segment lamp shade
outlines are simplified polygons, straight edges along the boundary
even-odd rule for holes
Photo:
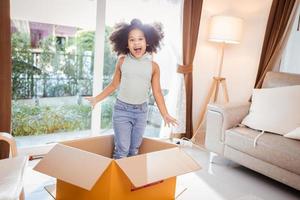
[[[243,21],[242,19],[237,17],[227,16],[218,15],[212,17],[210,23],[209,37],[209,41],[220,42],[236,44],[240,43],[242,32]]]

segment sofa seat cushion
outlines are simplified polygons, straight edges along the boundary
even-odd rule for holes
[[[300,175],[300,141],[295,140],[286,138],[281,135],[266,133],[259,137],[256,143],[256,147],[254,147],[254,140],[257,135],[261,133],[261,132],[251,129],[243,127],[237,127],[227,130],[225,133],[225,144],[235,149],[245,153],[254,157],[287,170]]]

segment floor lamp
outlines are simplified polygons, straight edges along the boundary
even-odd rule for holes
[[[241,39],[242,31],[243,20],[240,18],[230,16],[218,15],[212,17],[210,21],[210,27],[208,40],[212,42],[216,42],[220,44],[221,54],[218,69],[218,75],[213,78],[208,94],[205,100],[202,108],[204,108],[200,114],[197,128],[193,137],[193,138],[198,134],[199,130],[202,125],[206,111],[207,104],[212,101],[213,102],[217,102],[219,93],[220,86],[222,86],[225,103],[229,103],[229,99],[226,82],[226,78],[222,76],[223,61],[224,55],[224,50],[227,44],[239,44]]]

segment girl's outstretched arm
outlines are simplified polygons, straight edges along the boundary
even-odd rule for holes
[[[177,120],[171,116],[169,114],[166,107],[163,95],[162,95],[160,83],[160,72],[159,67],[157,63],[153,62],[153,71],[151,83],[152,85],[152,90],[155,100],[166,125],[170,126],[170,124],[174,126],[179,124],[178,123]]]
[[[104,99],[112,93],[119,87],[121,78],[121,72],[120,68],[124,61],[124,56],[123,56],[119,58],[116,64],[115,70],[114,74],[113,79],[109,85],[105,88],[104,87],[103,91],[96,96],[94,97],[86,97],[85,99],[89,101],[92,106],[92,108],[94,108],[96,104]]]

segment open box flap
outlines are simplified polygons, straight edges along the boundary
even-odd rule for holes
[[[150,138],[144,137],[141,145],[139,149],[139,154],[141,154],[153,152],[172,148],[177,147],[179,146],[171,143],[165,142],[167,141],[162,141],[159,139]]]
[[[111,162],[112,159],[99,155],[71,147],[60,144],[57,144],[33,169],[45,174],[77,186],[83,188],[87,190],[91,190],[94,185],[106,169]]]
[[[114,136],[111,134],[107,135],[93,136],[90,137],[77,139],[60,142],[62,144],[69,146],[86,151],[104,156],[110,158],[111,158],[113,154],[114,142]]]
[[[200,166],[188,155],[182,150],[177,147],[173,148],[145,154],[143,154],[127,158],[116,160],[116,162],[123,171],[127,176],[135,187],[140,187],[152,183],[194,171],[199,170]]]

